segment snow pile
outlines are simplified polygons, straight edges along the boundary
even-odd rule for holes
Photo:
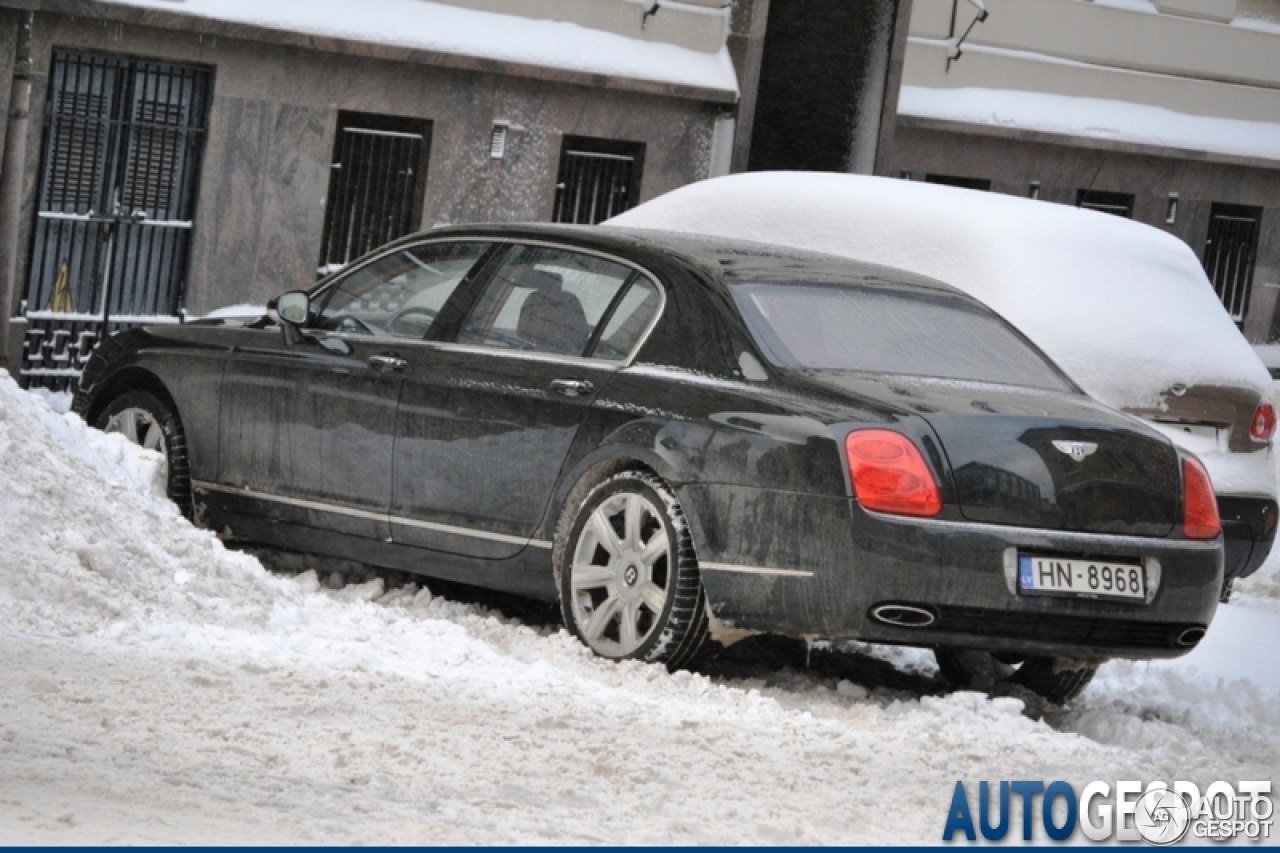
[[[590,29],[565,21],[539,20],[421,0],[360,0],[358,10],[347,0],[308,0],[301,2],[267,0],[103,0],[111,3],[330,38],[337,38],[553,68],[703,88],[737,96],[739,87],[726,46],[712,53]],[[646,8],[637,3],[635,17],[638,23]],[[709,10],[707,14],[728,14],[719,10]]]
[[[156,459],[54,412],[0,373],[0,534],[7,546],[0,574],[0,837],[11,843],[374,843],[813,844],[937,842],[956,780],[1064,778],[1080,787],[1092,779],[1268,779],[1280,762],[1280,694],[1246,684],[1225,694],[1218,682],[1167,665],[1108,669],[1081,709],[1031,720],[1021,699],[962,693],[939,697],[858,685],[844,678],[789,671],[729,680],[597,659],[561,629],[532,629],[415,587],[386,591],[381,579],[328,592],[312,570],[290,580],[267,574],[253,557],[227,551],[212,534],[194,529],[138,474]],[[931,690],[921,652],[891,650],[884,656]],[[1247,624],[1251,644],[1280,641],[1280,614],[1269,623]]]
[[[194,530],[163,496],[160,455],[135,446],[119,435],[108,436],[88,428],[74,415],[59,415],[21,391],[7,373],[0,372],[0,535],[5,543],[5,563],[0,575],[0,621],[9,627],[44,633],[74,633],[102,629],[127,617],[140,618],[156,608],[188,615],[231,607],[231,601],[247,599],[242,590],[272,583],[253,559],[226,551],[211,533]],[[257,619],[265,618],[266,610],[256,607]]]
[[[610,226],[681,231],[800,247],[904,269],[943,281],[983,301],[1031,338],[1090,395],[1117,408],[1156,406],[1161,392],[1176,384],[1219,384],[1256,389],[1266,400],[1272,397],[1271,377],[1224,311],[1192,250],[1176,237],[1130,220],[1075,207],[925,183],[842,174],[778,172],[734,175],[685,186],[609,220]],[[1275,493],[1272,469],[1208,445],[1199,448],[1219,490]]]
[[[968,87],[960,88],[939,88],[903,85],[898,109],[901,115],[1005,128],[1118,141],[1127,143],[1203,151],[1280,161],[1280,124],[1186,114],[1160,107],[1121,101],[1037,92]],[[970,51],[980,51],[981,47],[966,47]]]

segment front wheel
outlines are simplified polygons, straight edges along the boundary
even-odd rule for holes
[[[105,432],[122,434],[131,441],[145,448],[158,451],[165,458],[162,476],[166,484],[166,492],[186,517],[190,518],[192,511],[192,497],[185,436],[179,417],[171,405],[149,391],[133,390],[118,396],[99,416],[95,426]]]
[[[1018,684],[1055,704],[1062,705],[1079,695],[1087,686],[1097,672],[1098,666],[1084,665],[1069,669],[1047,657],[1025,657],[972,649],[950,648],[936,648],[935,657],[943,677],[953,688],[991,691],[1001,684]]]
[[[610,477],[585,493],[576,488],[566,504],[557,528],[553,557],[559,583],[562,614],[569,630],[597,654],[610,659],[633,659],[663,663],[673,670],[688,664],[702,647],[708,632],[705,600],[694,551],[681,508],[674,494],[657,476],[639,471],[626,471]]]

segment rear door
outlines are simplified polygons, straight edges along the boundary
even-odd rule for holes
[[[391,533],[396,542],[493,560],[513,556],[529,544],[541,521],[584,414],[605,382],[627,359],[658,316],[663,292],[649,277],[623,261],[569,248],[525,244],[509,246],[494,274],[465,296],[451,340],[410,354],[398,414]]]

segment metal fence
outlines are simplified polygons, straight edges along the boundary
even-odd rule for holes
[[[1204,267],[1219,297],[1237,326],[1242,326],[1248,308],[1258,242],[1261,209],[1236,205],[1214,204],[1211,209],[1209,230],[1204,255]]]
[[[639,167],[643,153],[643,145],[606,140],[567,137],[562,152],[553,217],[554,222],[581,224],[597,224],[634,206],[638,195]]]
[[[201,160],[205,142],[213,72],[206,67],[56,49],[51,66],[37,207],[26,291],[21,313],[27,324],[20,375],[26,383],[62,387],[75,378],[99,339],[118,328],[146,323],[177,322],[184,300]]]
[[[426,174],[431,122],[349,113],[342,113],[339,120],[318,273],[323,275],[338,269],[387,242],[415,231],[419,225]]]

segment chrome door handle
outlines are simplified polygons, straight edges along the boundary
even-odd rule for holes
[[[383,372],[404,370],[408,365],[407,361],[395,355],[376,355],[368,358],[367,362],[370,367]]]
[[[565,379],[557,379],[552,381],[550,388],[560,394],[569,397],[574,397],[591,394],[594,390],[595,386],[591,381],[587,380]]]

